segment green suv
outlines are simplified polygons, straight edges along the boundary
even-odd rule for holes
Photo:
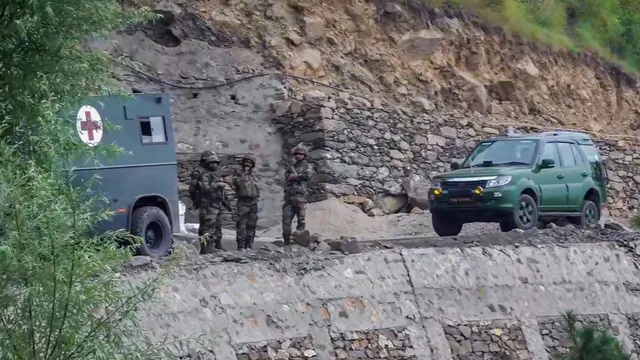
[[[464,223],[485,222],[498,222],[502,231],[517,229],[527,230],[536,227],[538,223],[552,221],[558,218],[566,218],[577,226],[599,222],[602,205],[606,203],[606,191],[607,173],[594,144],[589,136],[582,133],[565,131],[498,137],[480,142],[462,164],[452,163],[452,171],[434,176],[428,196],[434,229],[439,236],[458,236]]]

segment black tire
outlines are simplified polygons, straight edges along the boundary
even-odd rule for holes
[[[577,227],[580,228],[585,228],[589,224],[595,225],[599,222],[600,218],[600,210],[595,202],[594,202],[585,198],[582,208],[580,217],[570,218],[569,221]]]
[[[173,251],[173,241],[171,225],[167,216],[160,208],[153,206],[147,206],[136,209],[132,215],[131,224],[131,233],[135,236],[139,236],[142,240],[137,247],[137,254],[156,258],[168,255]]]
[[[512,222],[510,218],[500,221],[499,226],[500,224],[500,230],[503,232],[509,232],[513,230],[514,228],[513,221]]]
[[[536,201],[530,196],[526,194],[521,194],[516,204],[516,206],[512,214],[501,222],[501,229],[509,228],[509,232],[514,229],[528,230],[537,227],[539,214]],[[505,225],[502,224],[504,221]]]
[[[453,220],[449,217],[438,214],[432,214],[432,225],[436,233],[440,236],[456,236],[461,232],[463,224],[461,222]]]

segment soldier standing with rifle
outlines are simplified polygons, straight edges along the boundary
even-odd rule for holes
[[[238,251],[252,249],[256,231],[258,216],[258,205],[260,194],[257,184],[257,180],[253,174],[253,170],[256,164],[256,158],[251,154],[247,154],[241,160],[241,170],[234,175],[232,179],[232,186],[236,192],[237,200],[237,208],[236,237]]]
[[[282,223],[284,244],[288,246],[291,242],[292,226],[294,216],[297,217],[297,231],[304,231],[306,226],[307,184],[311,177],[312,172],[311,167],[307,160],[308,156],[308,149],[301,143],[292,149],[292,154],[294,158],[294,164],[288,168],[285,174],[286,184],[284,196],[283,213]]]
[[[226,184],[222,182],[217,172],[220,162],[216,154],[211,151],[205,151],[201,154],[200,165],[192,174],[189,189],[189,193],[195,208],[199,210],[199,228],[198,233],[201,243],[200,250],[200,254],[208,254],[214,252],[214,248],[223,250],[221,242],[222,238],[222,214],[221,207],[224,207],[228,212],[232,210],[224,192]]]

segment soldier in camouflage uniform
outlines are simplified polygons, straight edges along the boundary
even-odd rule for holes
[[[303,144],[299,144],[291,150],[295,163],[289,167],[285,173],[286,184],[284,194],[283,214],[282,223],[284,244],[288,246],[291,242],[292,226],[294,216],[297,217],[297,231],[304,231],[306,225],[305,221],[307,200],[307,183],[310,179],[312,174],[311,167],[307,160],[308,156],[308,150]]]
[[[217,172],[220,162],[216,154],[211,151],[206,151],[201,154],[200,167],[192,173],[189,189],[190,196],[195,208],[199,210],[199,228],[198,233],[201,243],[200,254],[206,254],[214,252],[214,248],[222,250],[221,240],[222,236],[221,220],[222,212],[221,208],[225,207],[228,211],[232,210],[224,193],[225,183],[222,182]]]
[[[253,174],[253,170],[256,164],[256,158],[251,154],[246,154],[241,161],[242,169],[236,173],[232,180],[232,185],[236,193],[237,201],[237,217],[236,226],[237,236],[236,238],[238,250],[248,249],[252,248],[255,236],[258,217],[257,218],[258,205],[260,194],[257,184],[257,180]]]

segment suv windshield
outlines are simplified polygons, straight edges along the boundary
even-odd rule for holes
[[[534,157],[537,152],[538,140],[518,140],[520,139],[508,140],[504,140],[484,141],[478,145],[470,156],[465,161],[461,167],[466,168],[472,167],[493,166],[524,165],[530,165],[534,162]]]

